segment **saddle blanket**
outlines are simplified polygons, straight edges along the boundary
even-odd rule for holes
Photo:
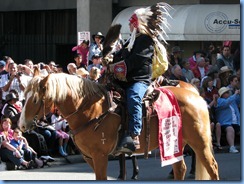
[[[181,114],[179,106],[177,100],[174,95],[171,91],[165,88],[156,88],[161,91],[160,92],[159,98],[154,102],[154,107],[158,115],[159,123],[159,146],[161,162],[161,167],[163,167],[167,165],[170,165],[183,159],[182,142],[182,129]]]

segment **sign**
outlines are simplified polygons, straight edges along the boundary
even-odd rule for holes
[[[77,45],[80,45],[81,44],[83,40],[89,40],[90,43],[90,32],[88,31],[84,31],[82,32],[78,32],[78,38]]]

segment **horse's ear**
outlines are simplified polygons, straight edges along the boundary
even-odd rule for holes
[[[36,66],[34,66],[34,77],[40,75],[40,71],[38,67]]]
[[[48,80],[50,75],[48,75],[48,76],[44,78],[44,79],[40,81],[39,86],[40,84],[40,89],[44,89],[46,86],[46,84]]]

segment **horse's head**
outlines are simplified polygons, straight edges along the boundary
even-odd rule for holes
[[[47,102],[47,99],[45,99],[46,88],[46,84],[49,78],[49,74],[48,76],[44,76],[40,75],[39,69],[36,68],[34,71],[34,76],[33,78],[28,85],[25,91],[25,97],[26,101],[24,107],[23,107],[19,122],[19,126],[22,131],[24,131],[28,130],[32,128],[36,120],[38,120],[42,117],[48,112],[50,112],[51,104]]]

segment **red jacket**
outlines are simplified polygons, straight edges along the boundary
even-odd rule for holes
[[[197,65],[192,69],[193,75],[194,73],[195,78],[197,78],[201,80],[202,79],[200,71]],[[205,76],[208,70],[205,66],[204,69],[204,70]]]

